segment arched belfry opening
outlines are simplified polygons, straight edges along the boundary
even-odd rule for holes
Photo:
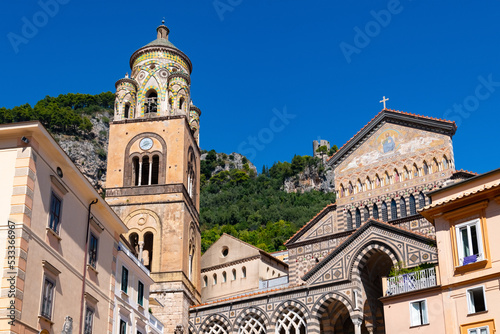
[[[149,90],[146,95],[145,99],[144,110],[144,116],[148,115],[155,114],[157,113],[158,99],[158,95],[156,91],[154,90]]]

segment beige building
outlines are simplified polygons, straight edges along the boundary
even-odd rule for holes
[[[433,202],[422,210],[421,214],[434,224],[436,231],[436,242],[438,246],[439,267],[435,268],[436,280],[429,284],[429,276],[419,272],[406,275],[412,281],[396,278],[396,282],[401,288],[397,293],[383,298],[387,321],[387,332],[392,333],[424,331],[428,332],[472,334],[480,334],[495,333],[500,316],[500,245],[494,241],[494,236],[500,234],[500,170],[498,169],[461,182],[446,186],[430,193]],[[391,287],[389,282],[387,286],[390,292]]]
[[[72,327],[74,333],[110,333],[113,325],[113,295],[119,235],[127,232],[127,228],[75,166],[46,130],[37,122],[0,125],[0,211],[1,225],[0,248],[5,262],[2,277],[2,290],[0,302],[0,331],[14,333],[60,333],[65,328]]]
[[[201,263],[202,287],[201,294],[203,302],[208,302],[217,298],[223,298],[229,296],[239,295],[288,284],[288,265],[280,260],[258,248],[240,240],[227,234],[223,234],[218,241],[213,244],[203,255],[201,259]]]

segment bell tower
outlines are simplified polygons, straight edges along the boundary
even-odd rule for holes
[[[131,75],[116,81],[116,96],[113,120],[110,125],[106,189],[106,200],[118,215],[130,229],[126,237],[136,250],[155,282],[150,295],[157,299],[163,306],[152,306],[153,315],[165,325],[167,333],[173,333],[177,325],[182,325],[187,332],[189,306],[200,302],[200,247],[199,206],[200,152],[198,141],[200,110],[193,104],[190,92],[190,78],[192,67],[190,59],[169,41],[169,30],[163,23],[157,29],[157,38],[133,53],[130,59]]]

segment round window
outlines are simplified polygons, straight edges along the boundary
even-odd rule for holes
[[[221,252],[223,257],[227,257],[227,256],[229,252],[229,250],[227,246],[225,246],[222,248],[222,252]]]

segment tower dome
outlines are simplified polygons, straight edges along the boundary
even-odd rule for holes
[[[190,59],[169,40],[170,29],[163,23],[156,29],[157,38],[134,52],[130,59],[131,77],[119,80],[116,85],[117,89],[117,98],[115,106],[115,120],[126,118],[132,118],[172,116],[185,116],[195,136],[198,137],[199,123],[199,113],[191,111],[191,102],[190,89],[192,66]]]

